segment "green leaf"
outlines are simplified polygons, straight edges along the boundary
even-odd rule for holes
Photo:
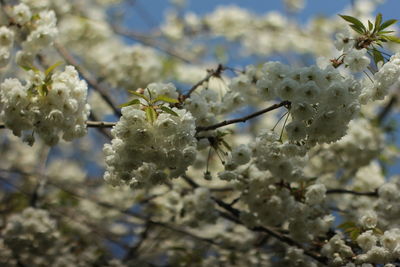
[[[354,25],[349,25],[353,30],[360,34],[364,34],[364,32],[360,29],[358,28]]]
[[[63,62],[61,61],[59,61],[57,62],[51,66],[46,69],[45,71],[45,75],[46,77],[48,76],[52,74],[50,73],[52,73],[54,69],[63,64]]]
[[[157,115],[158,115],[156,111],[155,111],[153,107],[146,107],[145,110],[146,115],[146,119],[151,123],[152,123],[157,119]]]
[[[372,51],[374,60],[376,65],[381,61],[384,62],[384,58],[381,52],[376,49],[373,49]]]
[[[355,222],[349,221],[345,221],[347,222],[344,222],[336,227],[339,227],[337,228],[345,229],[353,227],[357,227],[356,226]]]
[[[118,106],[120,108],[129,106],[133,105],[140,104],[140,100],[138,99],[133,99],[129,101]]]
[[[30,66],[24,66],[20,65],[20,67],[26,71],[34,70],[32,71],[37,72],[39,72],[39,69],[38,69],[32,65]]]
[[[380,31],[376,34],[381,35],[382,35],[395,32],[396,31]]]
[[[171,98],[167,96],[163,95],[159,95],[157,98],[152,101],[152,103],[157,103],[155,102],[161,101],[169,103],[179,103],[179,100]]]
[[[397,43],[400,43],[400,38],[396,36],[382,36],[382,38],[384,38],[388,40],[389,41]]]
[[[350,232],[350,238],[354,241],[357,239],[360,234],[361,230],[360,232],[360,229],[357,228]]]
[[[161,106],[160,109],[165,112],[171,114],[171,115],[179,117],[179,116],[176,112],[169,108],[164,106]]]
[[[363,32],[366,32],[367,31],[365,27],[361,21],[354,17],[345,15],[338,15],[342,18],[348,22],[349,22],[356,26],[355,27],[359,29]]]
[[[36,87],[36,89],[38,92],[40,96],[46,96],[48,93],[48,88],[46,84],[43,84],[43,85]]]
[[[379,31],[381,31],[386,28],[398,22],[397,21],[396,19],[391,19],[389,20],[388,20],[383,23],[381,24],[383,25],[380,25]]]
[[[378,32],[381,26],[382,18],[382,14],[380,13],[378,13],[375,19],[375,27],[374,31],[376,32],[377,30]]]
[[[382,230],[378,228],[374,228],[373,231],[375,234],[382,235],[384,234]]]
[[[374,27],[374,26],[370,20],[368,20],[368,23],[369,31],[372,31]]]
[[[150,103],[150,99],[143,94],[137,92],[133,90],[129,90],[127,91],[134,95],[138,97],[142,98],[148,102],[149,103]]]

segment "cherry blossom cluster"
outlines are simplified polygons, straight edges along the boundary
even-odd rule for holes
[[[117,124],[112,130],[114,138],[111,143],[104,146],[107,168],[104,177],[106,181],[114,185],[127,184],[134,188],[150,186],[167,182],[168,177],[173,178],[183,174],[188,166],[192,164],[196,156],[195,122],[193,116],[187,110],[172,108],[176,115],[164,112],[159,114],[154,122],[152,122],[146,119],[146,112],[140,109],[140,105],[134,105],[122,108],[122,116]],[[150,84],[148,87],[152,97],[168,94],[172,89],[174,94],[177,94],[175,87],[171,84]]]
[[[58,143],[60,133],[65,141],[69,141],[75,138],[81,137],[86,134],[86,121],[89,114],[90,106],[86,104],[87,90],[87,84],[79,78],[78,72],[71,66],[67,66],[63,72],[57,71],[49,77],[39,71],[30,70],[28,79],[23,85],[18,79],[12,78],[6,79],[0,86],[0,102],[2,106],[1,117],[7,128],[11,129],[16,136],[24,135],[25,140],[29,143],[34,143],[34,133],[38,134],[44,141],[47,145],[54,145]]]
[[[11,57],[11,51],[13,46],[14,36],[14,32],[5,26],[1,26],[0,29],[0,68],[6,66],[8,63]]]
[[[290,114],[293,120],[286,126],[286,130],[289,140],[294,141],[306,141],[308,145],[312,146],[318,143],[338,141],[346,132],[347,125],[358,111],[360,105],[358,99],[361,90],[360,83],[350,76],[344,78],[337,69],[328,66],[324,70],[315,66],[298,68],[288,66],[278,62],[267,62],[264,66],[264,75],[257,83],[260,93],[265,99],[270,100],[277,98],[290,101],[291,105]]]
[[[22,49],[17,52],[16,59],[17,63],[22,66],[32,66],[35,56],[41,51],[50,46],[58,35],[58,30],[56,25],[57,19],[54,10],[47,10],[47,6],[38,5],[33,1],[22,1],[22,2],[5,10],[6,14],[13,26],[9,26],[8,29],[13,34],[6,37],[4,32],[6,27],[2,26],[1,32],[3,37],[0,46],[2,62],[3,67],[7,63],[9,56],[6,56],[5,48],[8,46],[8,50],[12,48],[12,35],[14,35],[15,40],[20,44]]]
[[[347,169],[360,168],[367,165],[375,158],[383,152],[384,144],[384,137],[383,132],[369,121],[363,118],[357,118],[350,121],[348,128],[347,134],[338,141],[330,144],[324,144],[316,146],[309,152],[306,170],[310,176],[318,176],[324,173],[334,172],[339,167]],[[338,181],[334,177],[332,181]],[[339,186],[336,183],[334,186]],[[356,157],[353,155],[359,155]],[[373,179],[373,177],[368,178]]]
[[[56,221],[51,218],[46,210],[28,207],[19,214],[14,214],[7,219],[7,223],[1,233],[4,245],[13,251],[18,251],[18,255],[17,259],[24,265],[29,265],[42,266],[46,264],[48,259],[53,253],[54,245],[61,234],[57,231]],[[7,258],[0,260],[0,261],[5,260],[7,264]],[[13,259],[14,255],[9,258]]]
[[[365,80],[365,88],[362,93],[359,100],[363,103],[373,100],[383,100],[388,93],[390,88],[395,84],[400,84],[400,53],[396,53],[391,57],[389,61],[384,64],[373,76],[373,83],[369,80]]]

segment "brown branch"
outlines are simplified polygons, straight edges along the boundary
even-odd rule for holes
[[[208,72],[207,76],[198,82],[193,86],[191,88],[188,92],[180,97],[181,98],[180,100],[182,103],[185,99],[189,98],[192,93],[200,86],[204,83],[209,81],[212,77],[220,77],[221,74],[224,69],[225,71],[225,67],[221,64],[219,64],[215,70],[208,70]]]
[[[281,103],[275,104],[271,106],[243,117],[235,119],[230,120],[226,120],[216,124],[208,126],[200,126],[196,128],[197,132],[213,130],[222,127],[232,124],[241,122],[245,122],[248,120],[263,114],[279,108],[283,106],[289,109],[291,104],[289,101],[282,101]]]
[[[96,128],[110,128],[116,125],[116,123],[114,122],[95,121],[86,121],[86,123],[87,127]]]
[[[112,122],[98,121],[86,121],[86,123],[87,127],[94,128],[110,128],[116,125],[116,122]],[[0,122],[0,128],[5,128],[5,124]]]
[[[75,67],[82,77],[86,80],[88,84],[98,92],[104,100],[112,109],[117,117],[121,117],[121,113],[120,110],[114,102],[109,96],[104,88],[100,85],[96,79],[92,78],[92,76],[89,72],[89,71],[82,67],[68,51],[67,49],[60,44],[59,43],[55,43],[54,45],[57,50],[67,63]]]
[[[360,192],[344,189],[328,189],[326,192],[326,194],[351,194],[353,195],[364,196],[379,197],[377,189],[373,191],[369,192]]]

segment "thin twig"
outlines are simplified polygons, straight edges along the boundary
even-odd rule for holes
[[[86,121],[86,123],[87,127],[96,128],[110,128],[116,125],[116,123],[114,122],[97,121],[96,121]]]
[[[240,118],[230,120],[226,120],[216,124],[202,127],[202,126],[197,127],[196,130],[197,132],[213,130],[222,127],[232,124],[241,122],[245,122],[248,120],[263,114],[279,108],[283,106],[287,107],[285,108],[290,108],[291,103],[288,101],[282,101],[281,103],[275,104],[271,106],[261,110]]]
[[[219,64],[215,70],[209,70],[207,76],[198,82],[185,94],[181,96],[181,102],[190,97],[191,94],[200,86],[204,83],[209,81],[212,77],[220,77],[221,74],[223,70],[225,70],[224,66],[221,64]]]

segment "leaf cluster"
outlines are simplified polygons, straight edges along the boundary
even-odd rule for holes
[[[358,237],[365,229],[358,225],[354,222],[350,221],[346,221],[339,225],[338,224],[338,228],[342,229],[346,234],[348,234],[352,241],[356,241],[356,240]],[[375,234],[382,235],[383,233],[381,229],[374,227],[376,228],[371,229]]]
[[[394,35],[389,35],[395,32],[387,30],[388,27],[397,23],[397,19],[390,19],[383,22],[382,14],[378,13],[376,17],[374,23],[368,20],[368,24],[364,25],[361,21],[354,17],[346,15],[339,15],[341,18],[350,23],[350,27],[356,32],[361,35],[356,40],[356,48],[359,49],[367,48],[377,65],[380,61],[384,62],[384,57],[381,51],[379,51],[374,45],[382,46],[382,44],[387,42],[400,43],[400,38]]]
[[[60,61],[56,63],[47,68],[44,72],[45,76],[42,83],[38,85],[34,84],[28,89],[28,93],[31,95],[37,95],[37,94],[43,97],[46,96],[51,89],[52,79],[51,79],[55,69],[59,66],[65,63]],[[39,69],[32,65],[33,66],[22,66],[20,67],[26,71],[35,71],[33,72],[38,73],[42,72]]]
[[[149,92],[149,97],[143,94],[133,90],[129,90],[127,91],[137,97],[137,98],[132,99],[125,103],[119,105],[120,108],[135,105],[141,105],[146,114],[146,119],[152,124],[157,118],[160,112],[164,112],[170,114],[174,116],[178,116],[178,114],[170,108],[164,104],[178,104],[179,100],[163,95],[160,95],[153,99],[150,91],[147,87],[148,94]],[[145,104],[139,100],[144,99]]]

